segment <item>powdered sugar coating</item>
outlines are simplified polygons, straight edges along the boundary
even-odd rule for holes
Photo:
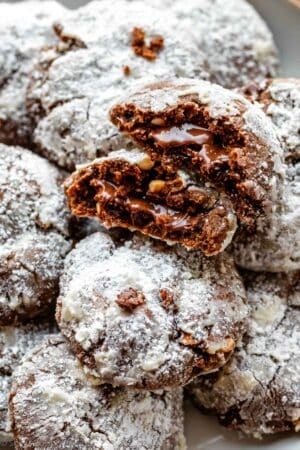
[[[283,184],[282,195],[274,205],[273,212],[267,220],[261,220],[258,225],[258,231],[255,237],[240,235],[235,245],[236,262],[243,267],[257,271],[266,270],[275,272],[295,270],[300,269],[300,164],[299,160],[300,154],[300,132],[299,128],[300,114],[300,80],[288,79],[276,79],[267,82],[256,88],[254,94],[254,100],[261,102],[263,108],[274,124],[284,152],[284,157],[286,164]]]
[[[27,115],[25,105],[26,90],[29,74],[40,48],[52,44],[56,41],[51,25],[56,20],[63,14],[64,8],[54,1],[46,1],[42,4],[38,1],[31,1],[27,2],[18,2],[18,4],[0,3],[0,141],[7,144],[27,146],[31,145],[32,122]]]
[[[6,429],[8,428],[7,423],[7,413],[8,395],[10,387],[11,378],[10,376],[0,375],[0,446],[5,446],[9,444],[13,439],[12,434]]]
[[[10,410],[17,449],[34,448],[48,448],[51,441],[51,448],[75,449],[79,448],[111,450],[115,449],[150,450],[182,450],[186,449],[183,431],[182,390],[150,392],[125,391],[121,388],[114,388],[107,385],[99,386],[92,378],[86,378],[78,362],[62,338],[50,339],[50,340],[32,352],[15,373],[10,399]]]
[[[143,77],[147,81],[154,79],[165,79],[171,77],[189,76],[197,78],[201,77],[208,78],[206,59],[186,31],[182,29],[180,23],[172,12],[154,9],[143,2],[128,2],[124,0],[104,0],[100,2],[92,2],[76,11],[60,21],[60,36],[63,41],[73,42],[75,38],[79,46],[73,45],[63,52],[51,50],[41,54],[40,65],[32,74],[32,81],[28,99],[33,117],[37,122],[34,138],[39,150],[53,161],[65,168],[74,169],[74,166],[118,148],[120,142],[124,143],[124,138],[120,137],[109,121],[107,115],[108,110],[121,94]],[[135,54],[131,46],[132,31],[136,26],[145,30],[147,42],[151,37],[162,35],[165,44],[154,60],[150,61]],[[130,67],[130,75],[124,74],[124,67]]]
[[[10,326],[0,327],[0,443],[12,441],[13,438],[10,432],[7,417],[8,399],[8,395],[11,384],[11,377],[14,370],[20,363],[25,354],[38,344],[47,336],[56,332],[56,328],[53,320],[48,319],[37,322],[31,322],[22,325],[20,324],[16,327]]]
[[[300,158],[300,132],[299,128],[300,116],[300,79],[281,79],[269,80],[265,86],[262,85],[260,94],[258,100],[264,105],[264,109],[266,113],[272,120],[277,129],[284,148],[284,156],[287,161],[293,160],[294,161]]]
[[[11,323],[18,317],[32,317],[47,308],[57,294],[58,286],[58,277],[62,268],[63,259],[70,248],[70,244],[67,239],[68,233],[69,213],[66,206],[61,186],[63,175],[47,161],[25,149],[14,147],[10,147],[0,144],[0,178],[1,196],[0,219],[0,270],[1,274],[0,293],[0,323],[5,324]]]
[[[85,371],[107,382],[131,387],[155,389],[165,387],[182,385],[199,373],[214,370],[225,363],[242,332],[247,313],[243,288],[229,256],[225,254],[215,259],[204,258],[199,252],[188,252],[182,248],[165,246],[136,236],[122,244],[113,241],[108,234],[96,233],[79,243],[66,259],[65,269],[61,281],[61,290],[57,306],[57,320],[60,328],[84,365]],[[130,303],[136,299],[137,303]]]
[[[172,10],[184,26],[189,29],[199,49],[204,52],[208,60],[212,81],[225,87],[232,88],[245,85],[247,82],[255,80],[260,81],[267,77],[276,76],[278,68],[278,53],[271,32],[263,20],[249,3],[243,0],[226,0],[226,4],[221,0],[190,0],[186,2],[179,0],[167,0],[163,2],[164,7]],[[161,0],[150,0],[155,7],[161,8],[162,4]]]
[[[236,350],[230,362],[216,374],[201,378],[191,387],[191,391],[197,403],[206,409],[215,411],[222,423],[231,428],[238,429],[249,435],[260,438],[264,435],[289,430],[299,431],[300,416],[299,344],[300,340],[300,316],[299,312],[300,296],[300,272],[290,272],[289,274],[247,273],[245,277],[246,287],[251,313],[248,329],[241,344]]]

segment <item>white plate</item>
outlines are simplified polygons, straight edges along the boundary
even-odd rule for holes
[[[237,433],[229,432],[218,424],[214,417],[204,416],[189,404],[187,404],[186,409],[185,428],[188,446],[188,450],[300,450],[300,435],[292,434],[286,434],[262,441],[251,440],[240,437]],[[276,42],[279,48],[280,52],[282,67],[281,75],[286,76],[300,77],[300,10],[288,3],[288,0],[249,0],[256,8],[266,20],[274,33]],[[63,3],[72,8],[85,4],[88,1],[76,0],[62,0]]]

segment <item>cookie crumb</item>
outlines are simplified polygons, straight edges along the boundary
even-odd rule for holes
[[[120,293],[117,297],[116,302],[119,306],[129,312],[133,311],[136,307],[143,305],[145,302],[145,298],[142,292],[139,291],[133,288],[128,288]]]
[[[128,65],[124,65],[126,66],[123,66],[123,72],[125,76],[130,76],[131,72],[131,70],[129,66]]]
[[[164,40],[162,36],[157,36],[152,38],[149,45],[147,45],[145,40],[146,36],[145,31],[141,28],[136,27],[132,29],[131,38],[131,45],[133,50],[135,54],[149,60],[155,60],[158,54],[164,46]]]
[[[162,305],[166,310],[173,311],[173,312],[176,311],[177,307],[174,300],[174,294],[167,289],[163,288],[164,289],[160,289],[159,294],[161,301]]]

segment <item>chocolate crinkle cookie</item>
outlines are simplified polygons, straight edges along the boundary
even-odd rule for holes
[[[158,0],[150,0],[151,4],[158,8],[165,7],[175,13],[183,26],[190,30],[194,40],[207,58],[212,81],[229,88],[233,88],[244,85],[248,82],[254,80],[260,81],[267,77],[271,77],[277,75],[279,63],[277,51],[272,34],[267,25],[252,6],[244,0],[194,0],[189,0],[185,2],[181,0],[166,0],[162,2]]]
[[[209,78],[206,60],[201,51],[191,37],[189,30],[182,28],[176,16],[170,11],[158,10],[142,2],[129,2],[125,0],[105,0],[92,2],[60,20],[54,28],[60,41],[58,45],[41,52],[39,63],[32,72],[30,85],[27,98],[27,105],[30,115],[36,125],[34,140],[40,153],[64,168],[74,169],[75,165],[105,154],[127,142],[110,123],[107,112],[121,94],[143,77],[146,81],[184,76],[203,78]]]
[[[57,329],[54,323],[54,319],[46,319],[28,322],[25,324],[17,324],[17,326],[1,326],[0,329],[0,446],[12,441],[13,437],[11,433],[7,415],[8,411],[8,395],[11,384],[12,375],[14,370],[20,363],[25,354],[32,349],[48,336],[52,334],[57,333]]]
[[[25,104],[26,90],[30,72],[34,66],[35,60],[42,47],[54,44],[57,40],[52,28],[52,23],[57,20],[64,13],[64,8],[54,1],[30,1],[14,4],[1,2],[0,7],[0,142],[12,145],[21,145],[27,147],[32,145],[32,135],[33,123],[27,114]]]
[[[68,237],[69,214],[61,187],[64,176],[47,161],[25,149],[18,147],[10,147],[0,144],[0,186],[1,196],[0,219],[0,325],[8,325],[18,319],[27,319],[35,316],[47,310],[58,294],[58,280],[62,267],[64,257],[71,247]]]
[[[245,268],[258,271],[265,270],[275,272],[295,270],[300,269],[300,132],[299,128],[300,114],[300,81],[296,79],[273,79],[258,85],[249,85],[244,91],[253,101],[260,102],[266,114],[270,117],[276,128],[284,153],[285,164],[282,194],[279,199],[274,201],[273,211],[269,216],[258,221],[257,232],[254,236],[244,232],[237,237],[234,248],[237,263]]]
[[[99,385],[95,379],[86,377],[78,361],[62,338],[58,337],[50,339],[27,356],[15,373],[10,398],[10,413],[16,449],[23,450],[42,448],[53,449],[98,449],[112,450],[116,449],[147,450],[182,450],[186,449],[183,428],[182,393],[180,389],[168,391],[148,392],[127,391],[107,385]]]
[[[274,199],[281,195],[280,186],[282,168],[281,149],[272,124],[259,107],[253,105],[240,95],[205,81],[182,79],[153,84],[129,96],[125,101],[114,106],[110,114],[112,122],[142,150],[117,152],[79,168],[66,183],[66,191],[73,214],[80,216],[97,217],[106,227],[119,226],[141,231],[145,234],[169,242],[178,242],[189,248],[200,248],[208,257],[224,250],[234,236],[238,222],[253,231],[257,217],[269,215]]]
[[[190,388],[194,400],[202,409],[215,412],[221,423],[230,428],[239,430],[248,435],[260,438],[268,434],[291,430],[299,431],[300,421],[300,385],[299,362],[300,332],[300,271],[287,274],[253,273],[245,273],[244,277],[251,313],[247,331],[229,363],[217,373],[199,378]]]
[[[104,233],[95,233],[78,244],[67,257],[61,281],[56,316],[59,327],[84,366],[86,372],[108,383],[141,389],[157,389],[182,385],[201,373],[213,371],[224,364],[231,354],[243,331],[248,312],[243,286],[230,257],[225,254],[209,260],[196,251],[187,251],[181,247],[170,248],[162,243],[148,240],[140,236],[134,236],[127,241],[120,243]]]

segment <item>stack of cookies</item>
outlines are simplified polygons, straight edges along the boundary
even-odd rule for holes
[[[186,450],[183,426],[183,389],[202,411],[215,414],[223,425],[257,439],[276,432],[300,430],[300,129],[300,80],[277,78],[278,54],[269,29],[245,0],[202,0],[176,1],[100,0],[72,12],[52,1],[0,4],[0,416],[0,444],[20,449],[137,450]]]

